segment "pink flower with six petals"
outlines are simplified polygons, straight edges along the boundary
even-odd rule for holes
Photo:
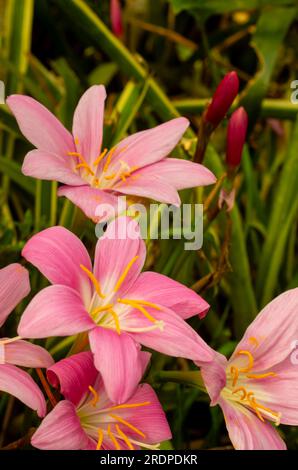
[[[192,290],[165,276],[152,272],[141,273],[146,254],[144,241],[140,238],[139,227],[135,221],[125,217],[120,217],[108,225],[107,231],[97,243],[93,269],[88,253],[81,241],[64,227],[52,227],[41,232],[32,237],[23,249],[23,256],[43,273],[53,285],[44,289],[35,296],[24,312],[18,328],[18,334],[33,338],[74,335],[83,332],[88,332],[90,347],[94,355],[95,365],[101,374],[108,394],[113,402],[119,403],[126,401],[135,388],[141,377],[142,369],[139,351],[141,344],[165,354],[184,357],[202,362],[212,361],[213,352],[200,337],[184,320],[198,313],[202,319],[210,306]]]
[[[144,197],[171,204],[180,205],[180,200],[177,190],[214,183],[216,178],[208,169],[201,165],[184,160],[166,157],[178,143],[189,124],[186,118],[177,118],[151,129],[139,132],[126,138],[110,150],[106,149],[102,150],[104,103],[106,96],[105,88],[101,85],[95,85],[88,89],[81,98],[75,111],[73,122],[73,136],[45,107],[29,96],[13,95],[7,98],[7,104],[15,116],[23,134],[36,148],[26,155],[22,169],[25,175],[43,179],[59,181],[65,185],[59,188],[58,194],[68,198],[81,209],[90,218],[97,222],[101,218],[96,214],[99,204],[107,204],[117,209],[117,198],[118,194]]]
[[[47,375],[50,383],[57,388],[60,384],[61,392],[66,399],[59,402],[43,421],[33,436],[31,441],[33,446],[45,450],[136,450],[142,448],[153,450],[158,448],[159,443],[171,438],[171,433],[164,413],[156,395],[152,388],[147,384],[139,385],[132,396],[126,401],[116,405],[111,402],[105,390],[103,382],[93,364],[92,354],[88,352],[83,352],[60,361],[48,369]],[[146,368],[150,354],[142,351],[142,371]]]
[[[16,366],[35,368],[43,368],[50,367],[54,362],[49,353],[41,347],[23,340],[19,337],[12,338],[0,338],[0,390],[13,395],[23,402],[27,406],[37,411],[38,415],[42,418],[46,413],[46,405],[44,397],[39,388],[29,374]],[[9,315],[20,301],[30,292],[30,285],[28,271],[19,264],[13,263],[0,270],[0,327],[3,325]]]

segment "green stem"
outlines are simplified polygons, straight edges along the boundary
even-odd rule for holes
[[[54,180],[51,184],[51,202],[50,221],[50,226],[54,226],[56,224],[57,212],[57,191],[58,183],[55,181]]]
[[[262,101],[261,113],[261,117],[266,118],[274,118],[288,120],[294,120],[298,112],[298,105],[292,104],[289,100],[281,99],[266,99]],[[208,102],[210,102],[211,98],[207,98],[205,99],[181,99],[173,100],[172,103],[177,110],[182,114],[199,114],[203,112]],[[231,111],[237,108],[237,104],[235,104],[231,107]]]
[[[181,384],[185,384],[189,385],[194,386],[204,392],[207,393],[200,371],[161,371],[153,375],[152,381],[156,383],[172,382]]]
[[[41,221],[41,212],[42,192],[42,181],[37,179],[36,184],[35,203],[35,230],[37,233],[40,229]]]

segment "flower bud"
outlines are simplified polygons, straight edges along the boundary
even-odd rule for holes
[[[119,0],[110,0],[110,14],[112,29],[113,33],[118,37],[121,37],[123,33],[122,16],[121,5]]]
[[[225,116],[230,107],[238,93],[239,87],[239,82],[237,74],[234,70],[225,76],[218,86],[213,96],[212,100],[205,113],[204,119],[213,126],[213,129],[215,129]]]
[[[242,152],[246,137],[247,128],[248,124],[248,117],[245,108],[241,107],[232,114],[228,124],[227,135],[226,161],[229,167],[236,167],[240,164],[241,160]]]

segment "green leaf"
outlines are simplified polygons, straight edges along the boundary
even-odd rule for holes
[[[21,172],[21,168],[19,164],[13,161],[3,157],[0,157],[0,172],[8,176],[12,181],[20,186],[24,190],[33,195],[35,194],[35,184],[36,184],[35,180],[25,176]]]
[[[184,10],[199,10],[213,14],[226,13],[239,10],[253,10],[265,7],[265,6],[282,5],[294,5],[296,4],[294,0],[231,0],[228,2],[221,0],[170,0],[171,3],[176,14]]]
[[[268,227],[268,234],[263,249],[258,271],[257,282],[257,294],[262,306],[272,299],[277,289],[278,276],[281,270],[283,258],[285,254],[286,245],[291,227],[297,215],[298,205],[297,193],[298,181],[298,118],[297,118],[288,147],[287,157],[281,173],[274,197]]]
[[[103,63],[98,66],[89,74],[88,78],[88,82],[90,86],[100,84],[107,86],[111,81],[114,77],[118,71],[118,65],[113,62],[109,62],[107,63]]]
[[[259,59],[260,69],[252,81],[248,84],[247,88],[244,92],[241,104],[248,111],[250,129],[261,111],[261,103],[266,94],[272,73],[279,53],[279,49],[291,23],[295,17],[296,12],[296,8],[272,7],[263,11],[258,20],[255,33],[252,39],[251,43],[254,48]],[[270,16],[270,21],[267,20]]]
[[[148,77],[148,87],[147,100],[162,119],[167,120],[179,116],[179,114],[169,99],[160,86],[153,78],[148,76],[148,72],[144,66],[134,57],[121,41],[118,40],[103,22],[83,0],[73,0],[70,7],[69,3],[64,0],[54,0],[68,17],[73,24],[77,31],[83,33],[93,44],[101,49],[111,58],[116,62],[120,69],[124,71],[126,75],[144,83],[144,80]],[[193,131],[189,130],[186,134],[190,137],[194,136]]]

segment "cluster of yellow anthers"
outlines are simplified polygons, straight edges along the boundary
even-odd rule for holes
[[[139,256],[135,256],[127,265],[117,282],[111,294],[104,294],[102,291],[98,281],[92,272],[82,265],[79,266],[86,274],[93,284],[95,290],[95,294],[91,302],[89,309],[91,317],[99,324],[103,327],[115,329],[120,336],[121,332],[121,328],[119,315],[115,312],[114,304],[109,302],[105,303],[108,295],[111,298],[118,291],[128,274],[132,266],[137,260]],[[115,298],[115,302],[120,304],[127,305],[137,310],[145,316],[152,324],[151,326],[138,328],[129,327],[125,327],[125,331],[138,332],[150,331],[157,328],[161,330],[163,329],[164,325],[163,321],[158,320],[149,313],[145,307],[149,307],[161,312],[161,307],[151,302],[143,300],[122,298]],[[101,305],[94,308],[92,308],[96,294],[101,300]],[[110,315],[114,323],[106,322]]]
[[[89,178],[89,182],[91,186],[96,187],[107,187],[121,179],[124,183],[127,177],[130,177],[132,173],[139,168],[136,166],[130,167],[125,161],[119,160],[120,165],[118,171],[109,173],[110,164],[117,148],[116,145],[109,150],[106,147],[100,154],[93,162],[93,168],[91,168],[82,154],[78,152],[67,152],[67,155],[76,158],[79,163],[76,163],[75,170],[85,169],[86,173]],[[103,166],[101,175],[99,177],[97,174],[97,170],[100,163],[104,161],[105,157],[106,159]],[[125,151],[127,147],[122,147],[118,153],[121,153]],[[77,146],[79,143],[78,139],[74,139]]]
[[[261,374],[250,373],[254,366],[254,358],[252,353],[247,350],[241,350],[237,352],[237,356],[246,356],[248,360],[248,364],[247,367],[239,368],[235,365],[231,365],[228,372],[231,378],[232,391],[232,395],[240,395],[240,401],[243,405],[247,406],[253,410],[261,421],[264,422],[265,418],[273,421],[276,426],[280,425],[281,413],[273,411],[269,408],[264,406],[257,401],[256,400],[255,395],[253,391],[248,391],[246,387],[240,383],[244,380],[246,384],[248,379],[259,380],[277,376],[276,372],[269,372]],[[256,338],[252,337],[248,340],[257,348],[259,344]]]
[[[154,445],[147,444],[127,436],[125,432],[125,428],[130,430],[145,440],[146,436],[141,430],[133,425],[128,421],[117,414],[117,410],[124,409],[138,408],[150,405],[150,401],[139,403],[132,403],[117,405],[106,408],[100,408],[99,404],[100,398],[96,390],[91,386],[88,387],[93,396],[92,400],[87,406],[91,405],[92,407],[97,408],[96,413],[107,416],[109,421],[112,420],[105,428],[103,427],[97,428],[98,436],[98,440],[96,450],[100,450],[105,436],[111,440],[116,450],[121,450],[121,445],[118,441],[124,442],[130,450],[135,450],[135,446],[139,447],[140,446],[153,450],[157,450],[160,444]],[[84,426],[88,426],[87,422]],[[85,417],[89,415],[86,413]],[[113,425],[114,429],[111,429]]]

